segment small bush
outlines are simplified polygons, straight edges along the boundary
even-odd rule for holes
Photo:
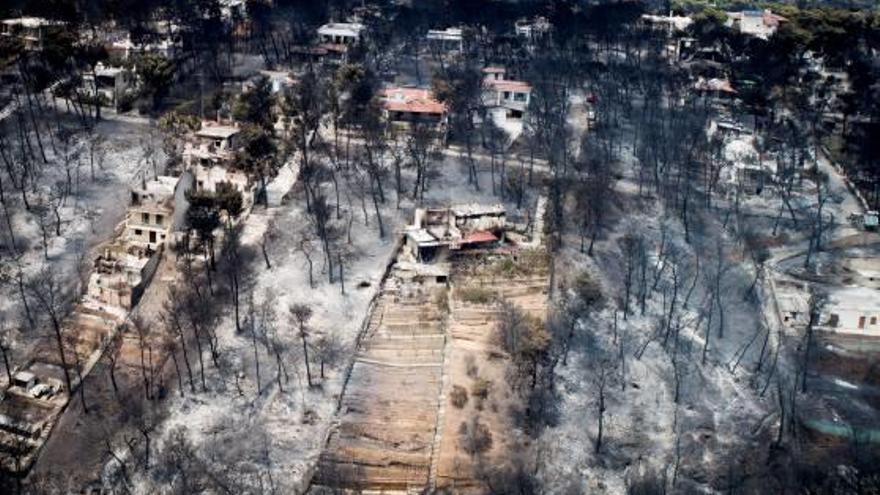
[[[493,442],[491,432],[488,427],[475,417],[470,423],[462,422],[459,429],[460,440],[463,450],[472,455],[483,453],[491,449]]]
[[[516,277],[517,276],[527,276],[544,272],[549,268],[549,256],[546,251],[539,249],[527,249],[519,252],[513,256],[506,256],[494,262],[490,268],[490,272],[498,276]]]
[[[487,379],[479,378],[474,383],[471,388],[471,395],[482,400],[487,398],[491,391],[492,385],[492,381]]]
[[[447,295],[445,289],[444,291],[438,292],[435,297],[434,301],[438,311],[444,314],[449,311],[448,300]]]
[[[578,299],[585,309],[590,310],[600,308],[604,302],[604,296],[602,292],[601,287],[597,281],[589,273],[585,271],[577,276],[574,282],[573,287],[575,293]]]
[[[458,290],[459,298],[463,301],[475,304],[490,304],[494,299],[494,293],[488,289],[480,287],[470,286],[472,287],[465,287]]]
[[[463,387],[458,385],[454,385],[452,390],[450,394],[450,398],[452,405],[459,409],[461,409],[467,404],[468,398],[467,390]]]
[[[468,354],[465,359],[466,369],[467,376],[473,379],[477,378],[478,374],[478,367],[476,363],[475,358],[472,354]]]

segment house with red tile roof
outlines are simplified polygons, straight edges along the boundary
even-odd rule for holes
[[[421,88],[391,87],[383,90],[380,94],[384,115],[387,121],[393,125],[400,127],[408,127],[418,123],[436,126],[438,131],[445,137],[448,114],[448,110],[446,104],[439,101],[435,98],[431,90]]]
[[[483,102],[487,107],[504,109],[506,119],[521,120],[529,104],[532,87],[528,82],[507,79],[505,68],[489,66],[483,69],[484,78],[483,83]]]

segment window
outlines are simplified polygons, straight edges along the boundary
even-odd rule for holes
[[[526,102],[526,94],[524,93],[515,93],[514,96],[514,101],[519,102]]]
[[[162,225],[164,221],[164,216],[160,214],[157,214],[156,217],[156,224],[158,225]]]
[[[141,229],[136,229],[135,228],[134,233],[136,236],[141,236],[143,232]]]
[[[148,224],[149,222],[149,213],[141,213],[141,219],[143,223]]]
[[[872,325],[876,325],[877,323],[877,318],[876,316],[872,316],[870,319],[870,324]]]
[[[156,241],[156,232],[154,231],[150,231],[149,234],[149,242],[151,243],[155,243]]]
[[[838,327],[839,319],[839,314],[835,314],[831,313],[829,317],[828,326],[834,328]]]
[[[510,98],[510,92],[508,91],[504,91],[503,93],[503,97],[505,100],[509,100]]]
[[[864,329],[866,321],[866,320],[865,316],[861,316],[859,317],[858,328],[860,329]]]

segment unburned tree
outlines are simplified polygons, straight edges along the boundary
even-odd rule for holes
[[[514,374],[512,381],[513,387],[521,392],[536,388],[541,365],[547,361],[551,340],[551,335],[541,320],[527,313],[520,307],[508,301],[501,301],[500,306],[500,317],[495,330],[495,338],[497,343],[510,357],[512,361]],[[522,388],[527,382],[528,388]]]

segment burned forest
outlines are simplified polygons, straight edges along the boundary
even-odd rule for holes
[[[880,6],[870,0],[7,0],[0,10],[0,494],[274,494],[870,494],[880,490]]]

